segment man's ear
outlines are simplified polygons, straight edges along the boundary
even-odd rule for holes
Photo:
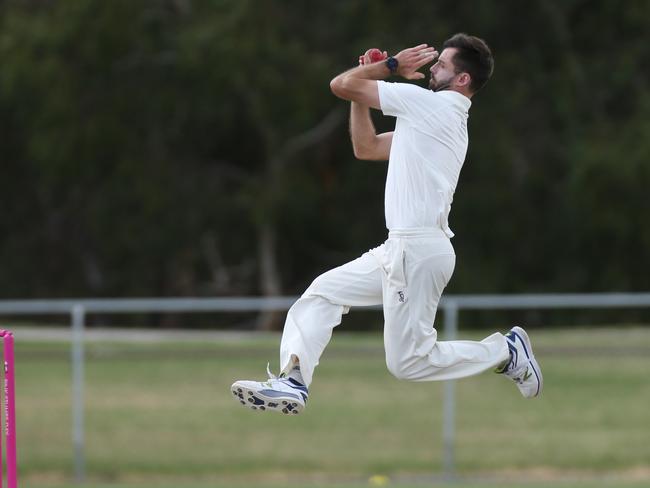
[[[471,76],[467,73],[464,72],[459,75],[457,79],[457,84],[460,86],[465,87],[469,87],[469,86],[471,82]]]

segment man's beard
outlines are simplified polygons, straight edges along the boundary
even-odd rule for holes
[[[454,76],[451,77],[446,80],[437,81],[433,75],[432,74],[429,84],[429,88],[435,92],[441,91],[449,88],[454,77]]]

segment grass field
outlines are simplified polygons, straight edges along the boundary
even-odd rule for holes
[[[230,341],[143,344],[93,343],[87,345],[86,382],[86,447],[89,484],[83,488],[152,486],[197,487],[335,486],[343,488],[370,486],[367,480],[373,475],[388,476],[392,488],[441,485],[442,384],[396,381],[386,372],[380,335],[346,335],[338,333],[323,357],[311,390],[310,403],[304,415],[292,417],[252,412],[237,405],[228,390],[234,379],[264,377],[266,362],[277,363],[277,337]],[[512,384],[489,372],[457,383],[457,467],[460,479],[453,487],[529,487],[556,486],[568,488],[650,486],[650,329],[644,328],[531,331],[547,384],[542,399],[524,400]],[[66,343],[17,342],[18,434],[21,487],[71,487],[72,465],[69,347]]]
[[[314,488],[371,488],[377,486],[382,486],[386,488],[419,488],[440,486],[458,488],[588,488],[647,488],[649,483],[642,481],[633,482],[615,479],[611,480],[568,482],[548,481],[543,483],[517,482],[501,481],[497,483],[455,481],[450,483],[433,481],[421,481],[417,483],[410,482],[397,482],[390,480],[383,485],[379,485],[368,482],[353,484],[330,483],[326,484],[315,484],[303,481],[299,482],[269,484],[263,483],[234,483],[182,484],[132,484],[128,485],[118,484],[77,484],[55,485],[59,488],[117,488],[142,488],[148,486],[155,486],[159,488],[204,488],[208,485],[223,488],[273,488],[286,487],[301,488],[305,487]],[[54,485],[20,485],[26,488],[35,488],[39,486],[52,486]]]

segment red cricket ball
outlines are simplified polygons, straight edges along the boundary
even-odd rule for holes
[[[373,63],[381,61],[384,59],[384,54],[380,50],[376,48],[372,48],[367,51],[367,55],[369,56],[371,62]]]

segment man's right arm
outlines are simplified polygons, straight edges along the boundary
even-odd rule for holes
[[[355,157],[361,160],[369,160],[384,161],[389,159],[390,150],[392,142],[393,132],[389,132],[377,134],[371,118],[369,107],[356,102],[351,102],[350,123],[350,133]]]
[[[371,108],[358,102],[351,101],[350,124],[350,134],[355,157],[361,160],[369,160],[384,161],[389,159],[390,150],[393,136],[393,132],[384,133],[377,135],[370,113]],[[359,57],[359,65],[364,65],[372,63],[370,56],[370,48],[365,54]],[[382,61],[387,58],[387,51],[383,51]]]

